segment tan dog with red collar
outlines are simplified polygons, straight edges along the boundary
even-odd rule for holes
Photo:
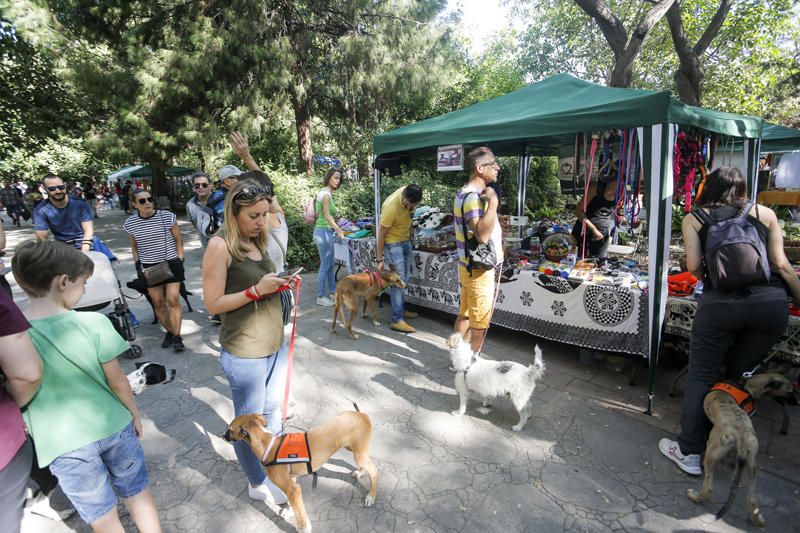
[[[351,474],[355,479],[366,473],[370,476],[371,483],[370,490],[364,501],[364,505],[368,507],[373,505],[377,491],[377,470],[371,461],[369,451],[372,432],[371,420],[367,414],[353,411],[344,411],[328,422],[310,430],[306,434],[310,459],[310,470],[316,472],[337,451],[342,448],[352,451],[354,459],[359,468]],[[277,458],[276,436],[265,430],[266,420],[264,416],[259,414],[239,415],[230,423],[224,437],[229,442],[240,440],[248,443],[254,453],[266,467],[269,479],[285,493],[295,514],[298,532],[309,533],[312,529],[303,503],[301,487],[294,481],[294,477],[310,473],[306,463],[283,464],[272,464]]]
[[[392,268],[378,273],[372,271],[349,275],[337,283],[334,300],[335,304],[331,332],[335,334],[337,317],[340,313],[343,326],[344,326],[352,339],[357,340],[358,336],[353,333],[352,324],[359,297],[363,297],[362,317],[366,318],[366,310],[368,305],[371,314],[373,325],[377,327],[381,325],[376,319],[375,299],[383,291],[391,287],[406,288],[401,275]],[[350,313],[349,319],[345,319],[343,305],[349,309]]]

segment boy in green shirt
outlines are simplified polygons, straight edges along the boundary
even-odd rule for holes
[[[122,531],[115,492],[124,500],[140,532],[160,533],[161,529],[156,507],[149,489],[143,450],[137,438],[142,434],[141,421],[129,383],[116,357],[130,348],[104,315],[92,312],[76,312],[72,310],[84,294],[86,280],[92,275],[94,266],[90,258],[79,251],[61,242],[32,240],[21,243],[16,249],[12,264],[14,276],[31,301],[26,315],[31,325],[30,336],[44,363],[44,373],[39,391],[28,405],[24,418],[35,444],[40,468],[48,465],[83,520],[90,524],[94,531]]]

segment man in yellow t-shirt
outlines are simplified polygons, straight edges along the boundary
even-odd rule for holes
[[[378,270],[384,270],[384,254],[389,265],[402,276],[404,282],[408,282],[411,267],[412,255],[411,233],[413,212],[422,198],[422,189],[415,183],[395,190],[382,204],[380,223],[377,239],[376,257]],[[412,333],[417,331],[405,322],[405,319],[415,318],[417,313],[405,310],[404,290],[393,286],[390,291],[392,314],[390,329],[406,333]]]

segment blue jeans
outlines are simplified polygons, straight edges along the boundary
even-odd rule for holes
[[[410,276],[412,261],[412,245],[410,241],[405,241],[396,243],[386,244],[384,248],[384,254],[389,265],[394,267],[395,271],[399,273],[405,283],[407,283]],[[390,294],[392,313],[391,323],[396,323],[404,319],[405,289],[401,289],[397,287],[391,287]]]
[[[59,484],[83,520],[90,524],[99,519],[117,506],[116,492],[123,499],[131,498],[148,487],[148,477],[143,451],[131,422],[121,430],[107,437],[57,457],[49,466],[52,473],[58,478]]]
[[[318,296],[323,297],[335,294],[335,274],[334,233],[333,229],[325,228],[315,228],[313,236],[319,251],[320,261],[320,266],[318,276]]]
[[[235,416],[259,413],[264,415],[267,421],[267,431],[278,435],[281,431],[281,408],[285,387],[288,365],[288,344],[284,343],[277,353],[260,358],[250,359],[237,357],[223,349],[220,358],[223,371],[230,384]],[[235,441],[233,445],[238,460],[251,486],[258,486],[264,482],[266,475],[259,458],[254,455],[249,445],[242,441]]]

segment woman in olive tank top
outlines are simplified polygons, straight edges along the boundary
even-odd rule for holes
[[[261,184],[251,180],[242,180],[226,194],[222,232],[210,239],[203,260],[203,278],[204,300],[209,313],[221,315],[222,324],[219,339],[222,346],[220,357],[222,368],[229,382],[236,415],[260,413],[267,418],[269,432],[279,434],[281,427],[281,408],[288,364],[283,339],[283,323],[280,295],[277,291],[287,285],[293,286],[293,279],[278,277],[267,253],[267,217],[273,197],[272,182]],[[249,494],[251,498],[279,504],[286,503],[287,497],[268,480],[260,462],[245,442],[234,442],[235,452],[249,482]]]

